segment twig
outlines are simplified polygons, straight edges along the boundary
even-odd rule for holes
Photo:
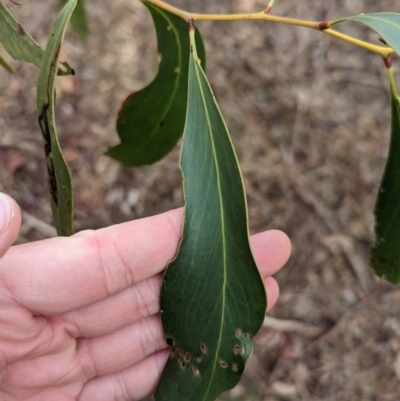
[[[56,237],[57,235],[56,229],[52,226],[37,218],[29,213],[25,211],[22,211],[23,224],[27,225],[27,226],[36,230],[44,235],[49,238]]]
[[[306,347],[310,347],[317,344],[318,345],[328,340],[337,333],[341,325],[356,311],[366,303],[371,300],[381,295],[384,291],[384,285],[378,287],[375,291],[366,295],[358,302],[345,312],[336,322],[333,327],[332,327],[321,336],[313,342]]]
[[[13,142],[6,140],[0,144],[0,148],[10,148],[20,150],[28,153],[35,157],[42,159],[43,159],[44,155],[43,150],[35,145],[28,142],[23,142],[21,141],[13,143]]]
[[[307,180],[298,173],[295,169],[291,167],[291,158],[284,155],[284,159],[288,165],[288,176],[290,179],[293,187],[301,199],[307,204],[313,207],[327,227],[331,234],[336,235],[341,232],[339,223],[331,211],[314,195],[307,184]],[[362,257],[357,254],[353,244],[342,240],[337,241],[339,245],[360,283],[360,284],[364,291],[369,292],[374,288],[374,284]]]
[[[288,320],[278,319],[268,316],[266,316],[264,320],[263,327],[270,328],[277,331],[284,332],[294,332],[298,333],[307,337],[315,337],[321,334],[322,328],[302,322],[294,320]]]
[[[268,14],[270,10],[269,6],[263,11],[254,13],[230,14],[203,14],[191,13],[170,5],[162,0],[146,0],[149,2],[188,21],[189,19],[214,21],[261,20],[289,25],[305,27],[321,31],[327,34],[378,54],[382,57],[386,57],[394,52],[393,48],[379,46],[353,37],[329,28],[335,24],[343,21],[340,20],[330,21],[324,21],[318,22],[275,16]],[[271,0],[273,5],[275,0]]]

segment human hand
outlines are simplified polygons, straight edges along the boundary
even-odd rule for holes
[[[159,313],[159,296],[163,269],[176,253],[181,233],[182,209],[98,230],[81,232],[70,238],[55,238],[11,247],[0,261],[0,399],[4,401],[28,400],[33,401],[125,401],[140,400],[154,391],[169,353],[163,335]],[[278,285],[271,276],[284,265],[290,255],[290,243],[286,235],[279,231],[268,231],[251,237],[251,245],[267,287],[269,309],[275,304],[279,293]],[[0,257],[5,253],[18,234],[20,223],[20,211],[15,202],[0,193]],[[1,204],[4,197],[8,202],[9,226],[2,229],[2,222],[6,220]]]

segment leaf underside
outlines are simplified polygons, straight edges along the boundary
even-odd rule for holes
[[[51,205],[56,228],[58,235],[67,236],[72,235],[73,196],[71,178],[67,164],[63,156],[58,140],[55,121],[55,84],[56,72],[58,67],[60,50],[65,31],[73,11],[77,3],[77,0],[69,0],[61,12],[55,24],[44,54],[39,76],[37,94],[37,110],[44,143],[45,152],[51,198]]]
[[[369,262],[376,274],[394,283],[400,283],[400,159],[399,155],[400,149],[400,103],[397,94],[393,85],[391,85],[391,136],[388,156],[383,176],[378,194],[374,212],[375,216],[375,227],[376,243],[370,248]]]
[[[89,33],[89,28],[87,14],[85,6],[83,0],[80,0],[78,3],[70,20],[71,26],[78,37],[81,41],[86,41]],[[65,5],[67,2],[67,0],[60,0],[61,5]]]
[[[11,57],[16,60],[24,62],[31,63],[40,69],[44,53],[43,49],[36,42],[15,19],[6,6],[0,2],[0,42]],[[65,62],[61,64],[64,66],[65,70],[59,69],[58,71],[58,75],[70,75],[74,73],[73,69]]]
[[[122,143],[110,149],[106,154],[128,166],[137,166],[151,164],[161,159],[170,152],[182,135],[185,121],[187,95],[189,44],[187,29],[187,22],[181,18],[162,9],[146,1],[142,2],[149,9],[156,29],[159,55],[160,61],[158,74],[148,86],[138,92],[132,94],[124,101],[119,112],[117,122],[117,131]],[[196,32],[196,41],[203,67],[205,65],[205,50],[200,34]]]
[[[341,18],[335,21],[335,24],[340,22],[349,21],[353,21],[362,23],[372,29],[380,35],[385,41],[388,45],[392,47],[395,52],[400,56],[400,14],[391,12],[382,12],[380,13],[375,13],[363,14]]]
[[[156,391],[156,401],[212,401],[221,393],[235,386],[243,373],[246,361],[252,351],[254,336],[263,322],[266,308],[266,297],[264,284],[252,255],[248,239],[247,210],[242,179],[237,159],[226,127],[196,53],[194,34],[191,33],[192,52],[190,56],[188,105],[181,159],[181,168],[183,172],[186,205],[183,235],[178,255],[169,265],[165,273],[161,296],[162,321],[166,340],[171,346],[171,353]]]

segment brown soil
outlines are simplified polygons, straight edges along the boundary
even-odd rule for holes
[[[400,401],[400,289],[376,278],[367,266],[368,247],[373,240],[373,206],[387,152],[390,124],[389,95],[385,69],[379,57],[316,31],[261,22],[199,23],[208,51],[208,75],[230,130],[241,163],[248,195],[251,232],[275,228],[284,230],[293,240],[293,252],[290,262],[277,277],[281,288],[281,299],[258,337],[256,350],[241,384],[220,400]],[[118,142],[114,127],[117,110],[128,93],[150,82],[156,71],[156,45],[151,21],[146,10],[137,0],[87,0],[91,32],[88,42],[82,45],[70,31],[61,55],[76,68],[77,76],[58,79],[58,127],[62,145],[74,178],[76,212],[75,229],[97,228],[150,215],[183,205],[178,146],[162,161],[152,166],[133,169],[123,167],[102,155],[108,147]],[[35,87],[37,72],[34,67],[11,61],[17,72],[13,77],[0,70],[0,190],[9,193],[18,201],[24,212],[24,222],[19,242],[41,239],[53,234],[41,139],[35,115]],[[274,14],[314,20],[322,20],[363,12],[400,11],[398,1],[306,0],[277,0]],[[8,4],[26,29],[44,46],[57,12],[57,1],[24,1],[21,7]],[[170,2],[188,10],[219,13],[262,10],[266,5],[255,0],[210,1],[176,0]],[[379,45],[377,34],[354,24],[347,24],[342,28]]]

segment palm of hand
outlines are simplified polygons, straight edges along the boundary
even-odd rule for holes
[[[101,390],[118,392],[127,399],[140,399],[151,391],[165,361],[166,352],[156,352],[166,348],[157,312],[157,293],[161,284],[161,277],[157,275],[101,302],[76,310],[48,317],[36,316],[29,310],[16,304],[8,298],[1,299],[0,303],[5,306],[2,321],[3,330],[0,335],[0,383],[7,400],[23,400],[27,399],[54,400],[99,399],[109,399]],[[119,311],[120,315],[104,320],[115,305],[119,305],[124,309]],[[137,392],[131,395],[129,389],[133,387],[132,378],[134,378]],[[146,375],[139,374],[144,368]],[[129,313],[129,319],[124,318]]]
[[[93,232],[82,233],[70,238],[57,238],[12,248],[0,262],[0,384],[0,399],[7,401],[25,400],[36,401],[80,401],[139,400],[153,392],[168,355],[160,321],[158,304],[163,268],[174,255],[179,242],[181,219],[180,210]],[[252,238],[252,246],[266,281],[270,307],[274,304],[278,295],[277,284],[270,276],[286,262],[290,251],[288,239],[282,232],[270,231]]]

